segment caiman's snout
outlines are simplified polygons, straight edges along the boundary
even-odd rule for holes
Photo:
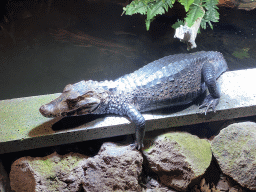
[[[91,90],[90,85],[89,88],[87,84],[91,85],[90,84],[93,82],[88,81],[88,83],[84,82],[86,81],[82,81],[72,85],[70,84],[65,87],[62,94],[59,97],[52,101],[40,107],[39,110],[42,115],[46,117],[56,117],[77,116],[92,113],[96,110],[101,102],[101,95],[96,92]]]
[[[47,117],[56,117],[75,116],[84,115],[90,113],[92,113],[98,107],[100,103],[100,99],[96,98],[86,98],[78,97],[78,99],[71,100],[67,100],[64,96],[65,100],[61,97],[60,97],[56,99],[47,104],[43,105],[39,108],[40,113],[44,116]]]
[[[40,112],[43,116],[48,117],[55,117],[54,113],[54,109],[52,105],[46,104],[47,105],[42,105],[39,109]]]

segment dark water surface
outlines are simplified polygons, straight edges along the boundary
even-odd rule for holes
[[[0,39],[0,100],[61,92],[66,84],[92,79],[97,80],[114,79],[127,73],[132,72],[150,62],[171,54],[188,53],[186,45],[173,38],[175,32],[170,26],[178,20],[184,17],[184,11],[177,5],[165,15],[157,17],[151,25],[150,31],[146,31],[144,22],[145,18],[139,15],[129,16],[121,16],[123,4],[104,2],[106,3],[94,2],[90,3],[83,1],[67,2],[56,0],[50,5],[43,1],[35,1],[29,4],[25,1],[13,2],[17,9],[11,13],[6,12],[1,24]],[[219,9],[221,22],[214,24],[214,30],[209,29],[203,30],[197,37],[196,42],[198,47],[189,52],[194,52],[203,50],[208,51],[212,50],[221,52],[227,60],[230,70],[256,68],[256,10],[250,11],[236,10],[223,7]]]

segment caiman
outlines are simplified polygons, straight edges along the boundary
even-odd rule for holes
[[[209,51],[209,52],[202,51],[197,53],[171,55],[152,62],[132,73],[123,76],[113,81],[96,81],[90,80],[66,85],[62,93],[59,97],[47,104],[41,106],[39,110],[44,117],[57,117],[76,116],[88,114],[116,114],[122,116],[127,116],[136,125],[135,132],[135,140],[134,147],[140,150],[143,146],[143,140],[145,132],[145,120],[141,112],[149,111],[167,107],[187,104],[191,102],[204,92],[208,87],[209,93],[205,98],[200,108],[206,107],[205,114],[211,109],[215,112],[216,106],[218,105],[220,97],[220,91],[216,81],[219,76],[224,72],[228,70],[227,64],[222,54],[218,52]]]

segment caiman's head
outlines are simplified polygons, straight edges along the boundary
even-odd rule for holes
[[[75,84],[69,84],[64,88],[63,92],[59,97],[47,104],[41,106],[39,110],[42,115],[46,117],[55,117],[74,116],[87,114],[92,113],[94,112],[102,101],[104,101],[104,92],[100,89],[102,88],[98,87],[96,82],[90,81],[81,81]]]

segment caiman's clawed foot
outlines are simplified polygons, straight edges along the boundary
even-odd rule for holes
[[[207,95],[207,96],[204,100],[202,104],[202,105],[199,106],[199,109],[206,107],[205,114],[205,116],[211,107],[213,111],[216,112],[216,106],[217,106],[219,102],[219,98],[214,98],[210,95]]]
[[[137,150],[141,151],[144,146],[141,142],[141,144],[139,144],[136,142],[130,145],[133,150],[137,149]]]

